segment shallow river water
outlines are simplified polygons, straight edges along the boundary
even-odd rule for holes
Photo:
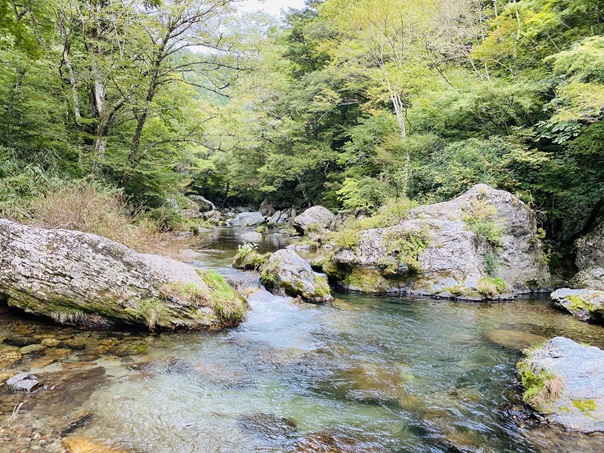
[[[10,314],[0,315],[0,337],[11,338],[33,337],[58,339],[61,358],[48,364],[49,348],[26,355],[17,366],[39,374],[41,380],[73,378],[72,382],[32,394],[12,419],[13,433],[0,433],[0,452],[31,451],[32,441],[23,448],[15,435],[49,437],[39,451],[60,451],[59,443],[52,444],[52,435],[84,437],[122,450],[150,453],[245,452],[604,452],[604,437],[571,435],[539,422],[523,405],[514,369],[526,344],[560,335],[604,348],[604,328],[583,323],[551,307],[546,298],[499,303],[470,303],[335,293],[335,302],[321,306],[299,303],[258,290],[249,292],[250,311],[246,322],[234,329],[221,332],[141,334],[128,332],[93,333],[48,326]],[[240,242],[237,231],[222,229],[205,236],[200,244],[206,251],[195,266],[216,268],[234,282],[252,284],[255,276],[227,268]],[[23,396],[3,394],[2,417],[7,418]],[[285,245],[283,239],[272,235],[260,248],[268,251]]]

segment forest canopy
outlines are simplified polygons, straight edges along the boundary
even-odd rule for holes
[[[550,237],[568,241],[592,223],[604,205],[604,0],[308,0],[304,10],[290,10],[282,24],[262,14],[238,14],[236,0],[47,0],[0,0],[0,208],[5,214],[25,200],[43,196],[50,182],[89,178],[122,191],[133,204],[151,210],[167,206],[168,201],[190,193],[204,196],[219,206],[257,205],[265,199],[275,205],[303,207],[320,203],[332,209],[363,209],[370,212],[395,200],[406,198],[419,202],[441,201],[457,195],[478,182],[513,192],[535,209]],[[564,220],[582,218],[573,228]]]

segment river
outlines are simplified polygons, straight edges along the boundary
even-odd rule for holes
[[[514,369],[527,342],[561,335],[604,348],[604,328],[581,322],[553,308],[546,298],[524,299],[499,303],[469,303],[416,298],[382,297],[335,292],[336,301],[323,305],[302,304],[258,290],[249,293],[250,310],[247,321],[235,329],[218,332],[183,332],[146,335],[130,332],[83,332],[5,315],[0,325],[0,336],[28,335],[53,335],[67,345],[64,357],[46,366],[38,354],[23,360],[33,373],[58,373],[67,370],[95,370],[88,384],[73,387],[71,397],[23,406],[14,419],[15,426],[26,432],[26,421],[30,430],[73,418],[75,412],[87,414],[85,422],[66,435],[84,436],[114,447],[143,453],[253,452],[602,452],[604,437],[572,435],[536,421],[531,412],[524,407]],[[225,228],[203,235],[198,246],[205,251],[195,266],[216,269],[237,283],[253,284],[256,277],[228,267],[240,242],[238,231]],[[282,247],[287,243],[279,235],[270,235],[260,246],[261,251]],[[7,417],[13,400],[1,408]],[[19,450],[0,444],[6,452]],[[79,341],[81,347],[68,349]],[[5,442],[14,440],[7,433]]]

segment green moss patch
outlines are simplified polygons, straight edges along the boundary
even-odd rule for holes
[[[226,325],[235,325],[245,318],[247,307],[247,303],[243,297],[225,281],[223,277],[217,272],[213,270],[208,270],[204,271],[197,271],[207,285],[210,291],[209,298],[213,305],[218,318]]]
[[[596,400],[591,399],[589,400],[576,400],[572,401],[573,406],[583,412],[588,413],[597,409],[597,405],[595,401]]]
[[[563,387],[563,381],[553,373],[542,370],[538,371],[533,369],[528,358],[518,363],[517,367],[521,380],[522,384],[525,389],[523,396],[523,400],[541,412],[549,412],[553,403],[561,394]]]
[[[506,282],[501,278],[497,277],[495,278],[487,277],[479,280],[477,287],[477,291],[481,294],[488,297],[494,297],[500,294],[507,292],[509,288]]]

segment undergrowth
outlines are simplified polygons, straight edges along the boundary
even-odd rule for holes
[[[121,191],[89,179],[65,181],[53,176],[49,176],[39,169],[31,168],[31,174],[26,181],[17,180],[13,177],[0,182],[0,216],[22,223],[47,228],[57,228],[75,230],[99,235],[123,244],[140,252],[171,254],[184,247],[183,241],[177,239],[165,229],[167,222],[161,211],[146,214],[142,209],[134,209],[127,202]],[[8,187],[9,183],[16,185],[12,188]]]

